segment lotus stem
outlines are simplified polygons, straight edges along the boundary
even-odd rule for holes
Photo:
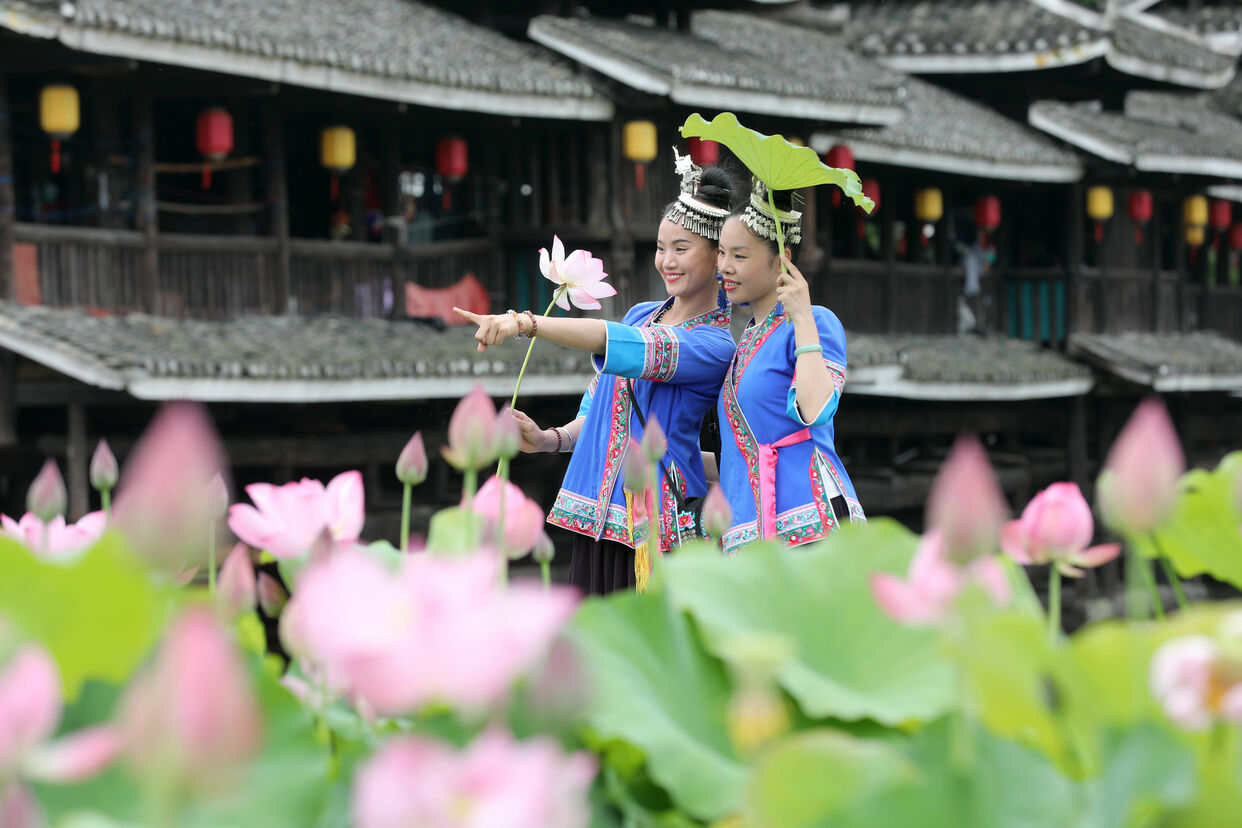
[[[402,511],[400,535],[400,549],[403,553],[408,551],[409,532],[412,492],[412,484],[405,482],[403,486]]]
[[[1149,533],[1149,537],[1160,559],[1164,573],[1177,599],[1179,610],[1187,610],[1188,604],[1181,581],[1158,539],[1157,535],[1154,531]]]
[[[214,520],[209,520],[208,529],[208,570],[209,594],[214,596],[216,585],[216,528]]]
[[[101,507],[106,515],[110,515],[111,493],[111,488],[105,488],[100,490],[101,500]]]
[[[510,404],[511,409],[515,407],[522,381],[525,373],[536,341],[535,337],[532,337],[519,372]],[[551,301],[545,310],[544,316],[550,315],[555,304],[559,300],[566,290],[566,286],[563,283],[554,293]]]
[[[1061,573],[1055,564],[1050,569],[1049,590],[1048,623],[1048,632],[1050,641],[1055,644],[1061,632]]]
[[[545,592],[550,590],[551,583],[550,572],[550,561],[540,561],[542,581]]]

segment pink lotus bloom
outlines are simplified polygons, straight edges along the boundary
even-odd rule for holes
[[[493,436],[493,448],[497,458],[511,459],[518,454],[521,441],[521,436],[517,421],[512,414],[512,407],[506,403],[497,414]]]
[[[948,554],[955,559],[968,560],[976,556],[990,554],[996,550],[998,533],[1009,512],[984,448],[974,435],[963,435],[957,439],[951,452],[935,479],[927,504],[926,526],[941,530]]]
[[[623,461],[623,477],[625,487],[635,492],[647,492],[651,486],[650,476],[651,467],[639,443],[629,437]]]
[[[565,310],[570,310],[570,303],[581,309],[601,309],[600,299],[616,295],[616,290],[609,284],[603,281],[608,276],[603,270],[603,262],[584,250],[575,250],[566,257],[563,242],[555,235],[550,257],[546,248],[540,248],[540,270],[545,277],[557,285],[564,285],[567,289],[558,293],[557,305]]]
[[[89,468],[89,476],[92,487],[99,491],[109,491],[116,486],[119,475],[119,467],[116,459],[105,439],[101,439],[93,453]]]
[[[1012,559],[1023,565],[1053,563],[1064,575],[1080,578],[1084,573],[1080,567],[1092,568],[1112,560],[1121,552],[1120,544],[1108,544],[1087,548],[1094,534],[1094,525],[1090,509],[1078,486],[1069,482],[1053,483],[1029,502],[1019,519],[1006,523],[1001,532],[1002,548]]]
[[[424,481],[428,472],[428,460],[421,432],[416,432],[406,444],[399,456],[396,465],[396,475],[399,481],[407,485],[418,485]]]
[[[667,451],[667,438],[665,433],[656,418],[652,418],[647,421],[640,445],[644,456],[652,466],[657,466]]]
[[[1166,519],[1174,507],[1179,479],[1186,470],[1185,460],[1179,439],[1163,404],[1156,396],[1143,401],[1137,408],[1111,448],[1097,488],[1102,513],[1106,521],[1115,528],[1137,532],[1151,531]]]
[[[253,609],[256,604],[257,589],[255,571],[250,559],[249,550],[245,544],[238,543],[226,558],[220,570],[216,595],[217,603],[228,618],[234,618]]]
[[[207,609],[187,609],[173,623],[152,666],[132,683],[121,702],[121,717],[127,759],[139,776],[207,790],[236,777],[240,764],[256,755],[262,741],[262,717],[246,664],[233,641]]]
[[[47,782],[73,783],[97,774],[115,759],[122,747],[116,729],[106,726],[87,728],[53,741],[49,741],[56,731],[62,714],[60,677],[54,660],[42,646],[28,644],[20,646],[6,664],[0,667],[0,779],[22,779]]]
[[[67,495],[64,481],[54,460],[47,459],[29,489],[27,495],[27,510],[46,522],[57,516],[65,513],[67,504]]]
[[[872,592],[881,609],[898,623],[914,626],[935,625],[948,613],[962,591],[972,582],[982,587],[997,605],[1004,605],[1010,600],[1010,589],[1005,573],[994,557],[979,557],[964,565],[957,564],[947,555],[942,532],[933,530],[924,535],[911,562],[907,578],[903,579],[888,573],[878,573],[871,577]]]
[[[1212,692],[1214,667],[1219,655],[1219,649],[1215,640],[1205,635],[1190,635],[1167,642],[1155,651],[1149,669],[1149,680],[1153,695],[1160,704],[1168,718],[1180,727],[1190,730],[1202,730],[1213,722]]]
[[[364,519],[364,494],[361,474],[357,471],[348,471],[334,477],[326,487],[318,480],[305,479],[280,486],[258,482],[247,486],[245,490],[255,504],[235,504],[230,507],[228,525],[237,537],[254,548],[266,551],[278,558],[294,558],[308,553],[325,532],[337,545],[352,545],[360,535]]]
[[[525,496],[520,488],[506,481],[504,485],[504,523],[502,540],[506,553],[512,558],[523,556],[535,546],[544,530],[545,516],[541,506]],[[501,482],[499,476],[491,476],[475,495],[473,503],[474,512],[486,520],[490,532],[495,533],[500,507]]]
[[[573,611],[577,598],[572,590],[557,587],[546,592],[536,584],[513,583],[506,590],[498,587],[498,557],[479,553],[461,559],[410,554],[394,572],[362,551],[345,551],[309,565],[284,611],[280,633],[288,650],[326,673],[332,686],[371,705],[380,714],[394,715],[413,711],[432,701],[444,701],[463,708],[480,708],[500,700],[516,678],[538,660]]]
[[[138,555],[163,571],[176,572],[201,564],[206,558],[206,528],[211,516],[204,494],[211,480],[223,467],[223,454],[213,426],[203,405],[185,402],[165,403],[128,457],[115,503],[113,525],[125,533]]]
[[[83,552],[99,540],[106,528],[106,514],[100,510],[83,516],[77,523],[67,525],[62,515],[55,516],[51,521],[44,523],[32,512],[26,513],[18,522],[5,515],[0,515],[0,532],[22,543],[33,553],[51,560],[68,560]]]
[[[230,498],[228,488],[221,474],[217,472],[210,481],[205,496],[207,500],[208,514],[212,520],[220,520],[226,515],[230,504]]]
[[[449,463],[460,470],[479,469],[490,463],[495,456],[494,445],[494,436],[497,414],[494,404],[481,385],[477,382],[474,388],[455,408],[448,425],[448,446],[442,448],[442,454]]]
[[[712,538],[721,538],[732,524],[732,511],[727,499],[718,483],[713,483],[710,488],[703,504],[702,517],[704,528]]]
[[[359,770],[355,783],[352,808],[357,828],[401,828],[406,825],[445,828],[582,828],[590,823],[591,811],[586,794],[597,770],[595,760],[584,752],[565,755],[554,741],[545,737],[519,742],[500,729],[490,729],[461,751],[436,741],[408,736],[390,741]]]

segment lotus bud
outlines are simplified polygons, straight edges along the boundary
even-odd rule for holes
[[[149,782],[215,791],[228,782],[239,782],[244,763],[256,754],[262,742],[262,716],[244,659],[231,638],[207,609],[190,609],[174,621],[153,665],[133,682],[122,701],[120,719],[125,737],[125,756],[138,777]]]
[[[256,581],[254,568],[250,559],[248,547],[242,543],[238,543],[227,557],[221,567],[217,591],[217,602],[228,618],[234,618],[253,609],[256,602]]]
[[[1097,487],[1102,516],[1111,528],[1132,532],[1147,532],[1157,527],[1168,517],[1175,504],[1178,482],[1187,467],[1180,442],[1162,402],[1153,396],[1139,405],[1111,448]]]
[[[641,443],[643,456],[653,467],[659,463],[667,451],[667,438],[657,419],[652,417],[647,420]]]
[[[45,523],[64,513],[67,505],[67,494],[64,481],[54,460],[48,459],[29,488],[27,496],[27,509]]]
[[[428,471],[428,460],[421,432],[416,432],[407,443],[398,457],[396,468],[396,476],[402,484],[411,486],[420,484],[426,479]]]
[[[734,691],[729,701],[726,714],[726,727],[731,742],[738,753],[744,756],[752,754],[765,745],[784,734],[790,728],[790,718],[786,703],[778,690],[773,686],[743,685]]]
[[[266,572],[259,572],[257,579],[257,591],[259,604],[262,609],[264,615],[270,618],[275,618],[279,616],[283,608],[289,599],[289,592],[276,579]]]
[[[623,470],[625,486],[637,494],[642,494],[648,491],[650,487],[650,466],[639,444],[630,438],[628,442],[623,464]]]
[[[102,438],[97,445],[92,457],[89,469],[89,476],[92,487],[100,492],[110,492],[116,485],[119,474],[118,463],[106,440]]]
[[[209,482],[206,494],[207,506],[211,520],[220,520],[228,513],[230,499],[228,489],[220,473],[216,473]]]
[[[732,524],[732,514],[730,505],[718,483],[713,483],[703,504],[702,513],[703,526],[711,538],[720,539]]]
[[[952,561],[963,563],[994,552],[998,546],[1000,530],[1008,515],[1008,509],[984,448],[974,435],[963,435],[956,441],[952,451],[937,475],[927,503],[926,524],[931,529],[940,529],[947,554]]]
[[[450,419],[448,430],[448,447],[442,449],[443,456],[458,470],[478,470],[488,465],[495,456],[494,445],[494,434],[496,423],[496,409],[491,399],[485,392],[481,384],[476,384],[475,388],[457,405]]]
[[[500,498],[503,484],[498,476],[493,476],[486,481],[476,494],[473,501],[473,511],[486,520],[492,531],[499,535],[499,541],[509,558],[521,558],[534,547],[543,531],[545,518],[542,508],[536,503],[525,496],[521,489],[509,482],[503,483],[504,499],[504,526],[498,529],[497,525],[500,518]]]
[[[545,531],[540,536],[532,550],[532,557],[534,561],[541,564],[545,563],[549,563],[553,560],[555,552],[554,544]]]
[[[500,459],[511,459],[518,454],[521,441],[521,436],[517,422],[513,416],[511,407],[506,404],[498,413],[493,434],[493,444],[496,457]]]

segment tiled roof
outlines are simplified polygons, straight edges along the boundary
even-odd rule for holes
[[[817,151],[825,153],[832,143],[844,142],[850,146],[856,158],[866,161],[1003,179],[1033,181],[1074,181],[1081,177],[1082,169],[1077,156],[1054,141],[1023,124],[1014,122],[991,110],[966,98],[916,78],[907,78],[906,116],[897,124],[878,128],[854,128],[814,134],[812,144]]]
[[[214,400],[307,402],[332,400],[453,398],[481,380],[493,394],[510,394],[526,348],[511,342],[478,355],[469,326],[454,326],[442,331],[421,322],[287,316],[244,317],[222,322],[178,320],[141,314],[98,317],[76,310],[52,309],[0,301],[0,346],[94,386],[124,390],[143,399],[184,398]],[[544,342],[534,350],[523,388],[523,395],[574,394],[582,391],[593,374],[587,356]]]
[[[1076,334],[1071,336],[1069,346],[1071,352],[1126,380],[1149,386],[1158,391],[1224,390],[1242,388],[1242,345],[1211,331],[1173,334],[1129,333],[1112,335],[1096,334]]]
[[[562,117],[610,118],[611,106],[582,76],[536,47],[513,40],[430,5],[410,0],[188,0],[78,0],[71,2],[0,0],[0,25],[56,37],[71,48],[256,77],[295,84],[450,108]]]
[[[1030,342],[1002,337],[852,334],[846,337],[849,359],[846,392],[912,399],[943,400],[1016,400],[1074,396],[1087,393],[1093,385],[1090,369]]]
[[[900,117],[899,105],[903,92],[899,77],[881,68],[863,66],[856,56],[837,48],[829,39],[807,31],[799,49],[785,48],[760,54],[741,48],[718,16],[697,14],[690,34],[635,19],[620,20],[588,17],[539,16],[530,21],[527,34],[534,40],[573,59],[624,85],[689,106],[858,123],[890,123]],[[743,18],[744,32],[760,38],[771,35],[760,19]]]
[[[1177,173],[1189,173],[1219,177],[1242,178],[1242,122],[1219,111],[1210,95],[1134,91],[1127,94],[1124,112],[1104,111],[1098,102],[1067,103],[1052,101],[1037,101],[1030,106],[1029,119],[1032,125],[1102,158],[1144,170]]]
[[[1202,37],[1222,51],[1242,52],[1242,4],[1227,1],[1218,3],[1202,3],[1195,9],[1161,2],[1147,12],[1173,25],[1193,32]]]
[[[1108,63],[1122,72],[1197,88],[1211,89],[1220,88],[1234,77],[1237,57],[1212,51],[1204,40],[1191,32],[1155,25],[1148,15],[1122,15],[1115,18],[1112,29],[1112,45],[1107,56]]]

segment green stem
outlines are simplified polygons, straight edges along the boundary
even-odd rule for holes
[[[214,595],[216,586],[216,552],[215,535],[216,531],[215,520],[210,520],[208,527],[208,568],[209,594]]]
[[[475,527],[473,505],[474,497],[477,487],[478,471],[474,469],[467,469],[464,471],[463,498],[467,519],[467,528],[471,543],[476,543],[477,539]]]
[[[542,581],[545,591],[549,590],[551,585],[550,574],[550,561],[540,561]]]
[[[519,372],[510,404],[511,409],[515,407],[522,381],[536,341],[536,337],[532,337],[528,346],[528,349]],[[545,310],[544,317],[550,315],[555,304],[567,289],[563,283],[555,292],[551,301]]]
[[[411,509],[412,485],[408,482],[403,484],[402,513],[401,519],[400,542],[400,549],[404,554],[408,549],[410,513]]]
[[[101,503],[102,509],[106,514],[110,514],[111,493],[111,489],[105,488],[100,491],[101,497]]]
[[[1152,608],[1157,619],[1163,620],[1165,616],[1162,601],[1159,594],[1157,585],[1148,559],[1137,553],[1133,557],[1133,561],[1137,564],[1138,574],[1149,594]]]
[[[509,476],[510,459],[506,457],[501,457],[498,463],[497,475],[500,480],[500,488],[498,500],[496,535],[496,544],[501,558],[500,571],[500,581],[503,586],[508,583],[508,570],[509,556],[506,548],[505,525],[505,514],[507,481]]]
[[[1055,644],[1061,632],[1061,573],[1054,563],[1050,569],[1049,592],[1048,621],[1048,632],[1050,641]]]
[[[1173,590],[1176,597],[1179,609],[1183,611],[1187,609],[1188,604],[1181,581],[1164,551],[1155,533],[1151,532],[1149,537],[1159,556],[1165,576]]]

